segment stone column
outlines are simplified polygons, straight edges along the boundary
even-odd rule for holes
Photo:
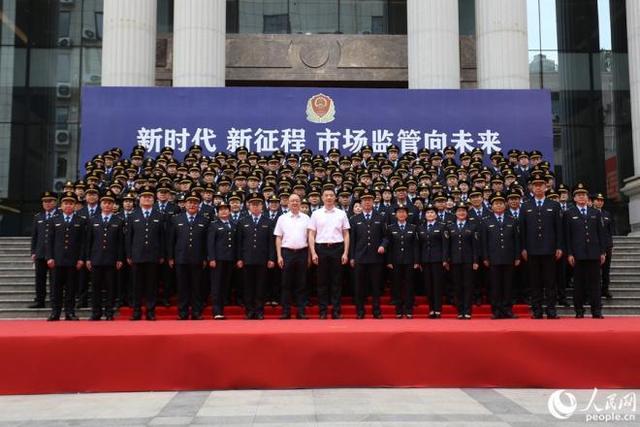
[[[157,7],[157,0],[104,0],[103,19],[102,76],[102,86],[155,86],[155,78],[156,34]]]
[[[457,0],[407,0],[407,7],[408,71],[410,89],[460,89],[459,21]]]
[[[628,53],[631,109],[632,121],[632,132],[634,176],[625,179],[625,186],[620,190],[629,197],[629,219],[632,235],[640,235],[640,2],[636,1],[626,1],[626,8],[627,29],[628,41]]]
[[[530,87],[528,64],[527,4],[525,0],[476,0],[477,71],[478,79],[478,88],[483,89],[526,89]]]
[[[224,87],[226,66],[225,59],[226,16],[226,0],[174,0],[173,74],[173,85],[177,87]]]

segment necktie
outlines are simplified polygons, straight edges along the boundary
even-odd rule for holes
[[[366,221],[369,221],[370,219],[370,214],[367,213],[365,216]]]
[[[503,220],[502,216],[499,216],[498,218],[498,222],[501,226],[502,224],[502,220]]]
[[[428,231],[431,232],[433,228],[433,224],[428,224]]]
[[[257,227],[259,219],[258,217],[254,217],[254,223]]]
[[[89,211],[90,216],[93,216],[95,211],[92,207]]]
[[[583,208],[581,210],[583,216],[586,216],[586,210],[587,209]]]
[[[439,216],[440,220],[443,221],[444,221],[444,214],[441,213]]]
[[[458,225],[459,230],[462,230],[463,226],[463,223],[461,222],[459,222]]]
[[[103,223],[105,224],[107,223],[109,218],[106,216],[104,216],[103,219]]]
[[[537,201],[537,206],[540,207],[542,206],[542,201],[540,200]]]
[[[236,221],[237,221],[238,217],[237,218],[237,214],[233,214],[233,220]]]
[[[71,217],[70,216],[66,216],[65,219],[65,220],[68,225],[71,221]]]
[[[477,216],[481,216],[481,211],[480,209],[476,209]]]
[[[405,225],[404,224],[400,225],[401,232],[402,231],[404,231],[405,227]]]
[[[189,216],[189,223],[192,224],[193,224],[194,218],[193,216]]]
[[[229,223],[228,221],[224,221],[223,223],[225,228],[228,230],[229,228]]]
[[[165,207],[165,204],[161,204],[160,207],[161,212],[162,212],[164,213],[166,205]]]
[[[149,219],[149,211],[145,211],[144,215],[145,217],[145,219]]]
[[[46,215],[46,220],[48,220],[52,217],[51,216],[48,212]]]

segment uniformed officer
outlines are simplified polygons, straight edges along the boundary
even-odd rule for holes
[[[248,199],[249,209],[249,214],[240,219],[237,226],[237,240],[238,256],[237,267],[242,270],[244,289],[245,317],[249,319],[264,320],[264,294],[268,268],[274,268],[275,253],[272,222],[263,214],[263,196],[257,193],[251,193]]]
[[[91,219],[101,214],[99,200],[99,187],[94,184],[89,184],[84,191],[86,204],[76,213],[80,216],[84,217],[87,222]],[[78,273],[78,286],[77,291],[78,303],[78,307],[87,307],[90,287],[90,275],[84,266]]]
[[[57,207],[57,196],[54,192],[48,191],[44,191],[41,196],[42,208],[43,210],[35,215],[33,221],[31,239],[31,259],[35,267],[35,286],[36,294],[34,302],[29,308],[44,308],[47,289],[47,273],[54,271],[47,269],[46,248],[48,241],[48,234],[50,229],[48,226],[49,221],[59,214]],[[53,281],[53,274],[49,274],[50,280]]]
[[[512,293],[514,268],[520,264],[520,239],[517,221],[511,216],[506,214],[505,195],[501,192],[495,192],[490,199],[493,213],[485,218],[482,224],[481,231],[482,257],[484,265],[489,269],[491,305],[492,309],[492,319],[515,318],[512,307],[513,303]]]
[[[75,301],[78,271],[84,267],[85,253],[85,246],[86,220],[74,212],[77,196],[72,192],[65,192],[61,199],[61,214],[52,218],[49,222],[48,243],[46,250],[47,265],[50,269],[54,269],[54,284],[52,290],[52,311],[48,321],[55,321],[59,320],[64,299],[65,320],[79,320],[75,313]]]
[[[471,319],[472,305],[473,279],[473,272],[478,270],[479,264],[480,252],[479,231],[475,220],[474,222],[468,220],[468,215],[467,206],[463,201],[455,205],[455,209],[456,221],[448,225],[449,244],[447,248],[445,269],[450,269],[454,285],[458,315],[458,319]]]
[[[604,195],[601,193],[597,193],[593,198],[593,207],[600,211],[603,223],[604,239],[606,251],[605,263],[602,266],[602,296],[607,299],[611,299],[612,295],[609,288],[610,284],[610,270],[612,254],[613,244],[614,225],[613,216],[608,211],[603,209],[605,201]]]
[[[564,236],[560,204],[545,197],[546,181],[544,174],[539,172],[533,172],[531,176],[531,184],[533,192],[533,197],[525,202],[521,210],[520,221],[522,259],[527,262],[528,275],[531,294],[532,318],[537,319],[543,319],[543,290],[547,319],[557,319],[556,304],[557,291],[556,290],[555,263],[562,257],[564,244]]]
[[[600,267],[605,262],[606,254],[606,246],[601,213],[596,209],[588,206],[588,189],[580,182],[573,191],[575,206],[571,207],[565,214],[564,221],[566,236],[567,260],[574,269],[574,305],[577,318],[584,318],[584,296],[587,289],[591,300],[591,312],[593,318],[603,318],[601,307]]]
[[[133,285],[133,312],[131,320],[140,320],[142,316],[141,308],[143,295],[146,303],[146,319],[152,321],[156,319],[155,313],[157,288],[159,268],[164,261],[166,249],[165,237],[166,229],[164,215],[153,209],[155,192],[151,186],[145,185],[140,192],[139,203],[140,207],[134,214],[130,216],[126,231],[125,248],[128,264],[132,267]]]
[[[420,246],[420,260],[423,276],[423,281],[429,305],[429,318],[436,319],[441,317],[444,282],[444,265],[446,261],[445,255],[448,244],[448,233],[445,222],[438,221],[437,208],[432,204],[428,204],[425,208],[425,221],[419,226],[418,235]]]
[[[218,217],[209,225],[207,243],[207,258],[209,263],[211,280],[211,292],[213,303],[213,318],[216,320],[224,320],[224,309],[226,297],[231,283],[231,277],[235,262],[237,258],[236,241],[236,224],[230,221],[230,206],[225,200],[217,206],[218,213]]]
[[[407,185],[403,182],[398,182],[394,187],[395,201],[388,210],[386,215],[388,224],[391,224],[396,221],[395,214],[397,206],[406,207],[407,213],[407,221],[412,224],[417,224],[419,219],[420,213],[410,202],[407,197]]]
[[[121,269],[124,261],[124,220],[113,214],[115,202],[115,196],[111,190],[107,190],[100,199],[101,214],[90,219],[88,225],[86,245],[87,251],[86,262],[87,270],[91,272],[92,294],[92,313],[90,320],[100,320],[104,313],[106,320],[114,320],[114,305],[116,278],[116,271]]]
[[[373,317],[380,320],[382,316],[380,304],[380,297],[382,290],[383,270],[386,241],[386,224],[385,217],[373,209],[374,192],[366,188],[360,196],[363,212],[352,217],[350,221],[350,244],[349,251],[350,265],[354,268],[355,282],[355,295],[356,315],[358,319],[363,319],[365,315],[365,305],[367,285],[371,285],[373,312]]]
[[[156,201],[154,204],[154,210],[158,211],[165,216],[165,224],[168,224],[169,219],[174,215],[180,214],[181,210],[179,206],[173,202],[169,200],[170,196],[170,189],[166,184],[162,183],[162,177],[161,179],[161,184],[156,190]],[[168,263],[162,263],[164,264],[160,267],[161,273],[159,280],[162,285],[160,296],[161,304],[166,307],[170,306],[170,299],[175,293],[175,285],[176,281],[175,274],[175,269],[171,269],[168,265]]]
[[[387,227],[386,238],[383,244],[386,254],[386,267],[392,270],[392,285],[395,290],[396,299],[396,318],[400,319],[404,316],[409,319],[413,318],[414,299],[413,276],[413,270],[419,268],[419,252],[417,226],[408,222],[408,207],[404,205],[396,205],[394,215],[396,221]]]
[[[124,305],[128,306],[131,305],[132,296],[131,273],[131,268],[128,263],[124,262],[122,268],[117,273],[116,307],[116,309]],[[116,215],[123,220],[124,226],[123,232],[126,234],[126,231],[128,227],[129,219],[135,211],[136,193],[130,191],[122,196],[122,208]],[[126,242],[126,236],[124,238],[124,242]]]
[[[209,220],[199,212],[200,196],[196,191],[191,191],[186,198],[186,212],[173,216],[170,220],[168,228],[167,249],[168,265],[176,270],[178,294],[178,320],[187,320],[191,311],[191,320],[202,320],[203,302],[201,285],[206,264],[207,246],[207,237]]]
[[[268,269],[265,293],[265,303],[272,306],[277,306],[281,297],[282,271],[280,268],[274,268],[272,269]],[[264,213],[267,218],[272,222],[274,228],[279,217],[283,213],[280,209],[280,199],[275,194],[264,201],[267,203],[267,208]]]

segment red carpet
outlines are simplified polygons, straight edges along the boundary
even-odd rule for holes
[[[172,305],[168,307],[157,306],[156,313],[158,320],[176,320],[177,316],[177,311],[176,302],[172,300]],[[344,318],[356,318],[356,309],[352,298],[348,297],[342,297],[342,314]],[[391,298],[388,294],[381,297],[381,306],[382,314],[388,318],[393,318],[395,314],[395,306],[391,304]],[[415,316],[421,316],[426,317],[429,310],[425,296],[418,296],[415,300],[416,306],[414,312]],[[474,304],[472,308],[473,316],[477,318],[489,318],[491,315],[491,306],[488,304],[476,305]],[[225,308],[225,316],[231,319],[244,319],[244,309],[239,306],[233,305]],[[282,306],[265,306],[265,318],[270,319],[277,319],[282,313]],[[513,308],[514,314],[520,317],[530,317],[530,310],[528,305],[515,305]],[[446,318],[456,318],[457,311],[454,305],[443,305],[442,316]],[[316,299],[312,298],[313,305],[305,310],[307,315],[312,318],[318,318],[319,310]],[[122,307],[119,311],[118,320],[128,320],[132,313],[131,309],[127,307]],[[372,315],[371,300],[369,299],[365,308],[368,318]],[[208,319],[212,317],[212,309],[209,304],[205,309],[204,316]],[[294,316],[297,311],[294,306],[292,312]]]
[[[88,322],[0,321],[0,394],[256,388],[364,387],[533,387],[562,388],[636,388],[640,386],[640,318],[610,318],[602,320],[572,319],[534,321],[529,319],[491,321],[487,319],[464,321],[449,319],[378,320],[240,321]]]

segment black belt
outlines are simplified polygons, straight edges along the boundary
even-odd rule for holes
[[[284,250],[291,252],[296,253],[308,250],[308,247],[304,247],[304,248],[295,249],[287,248],[281,248]]]
[[[334,243],[316,243],[316,246],[328,248],[336,247],[340,245],[344,245],[344,242],[338,242]]]

